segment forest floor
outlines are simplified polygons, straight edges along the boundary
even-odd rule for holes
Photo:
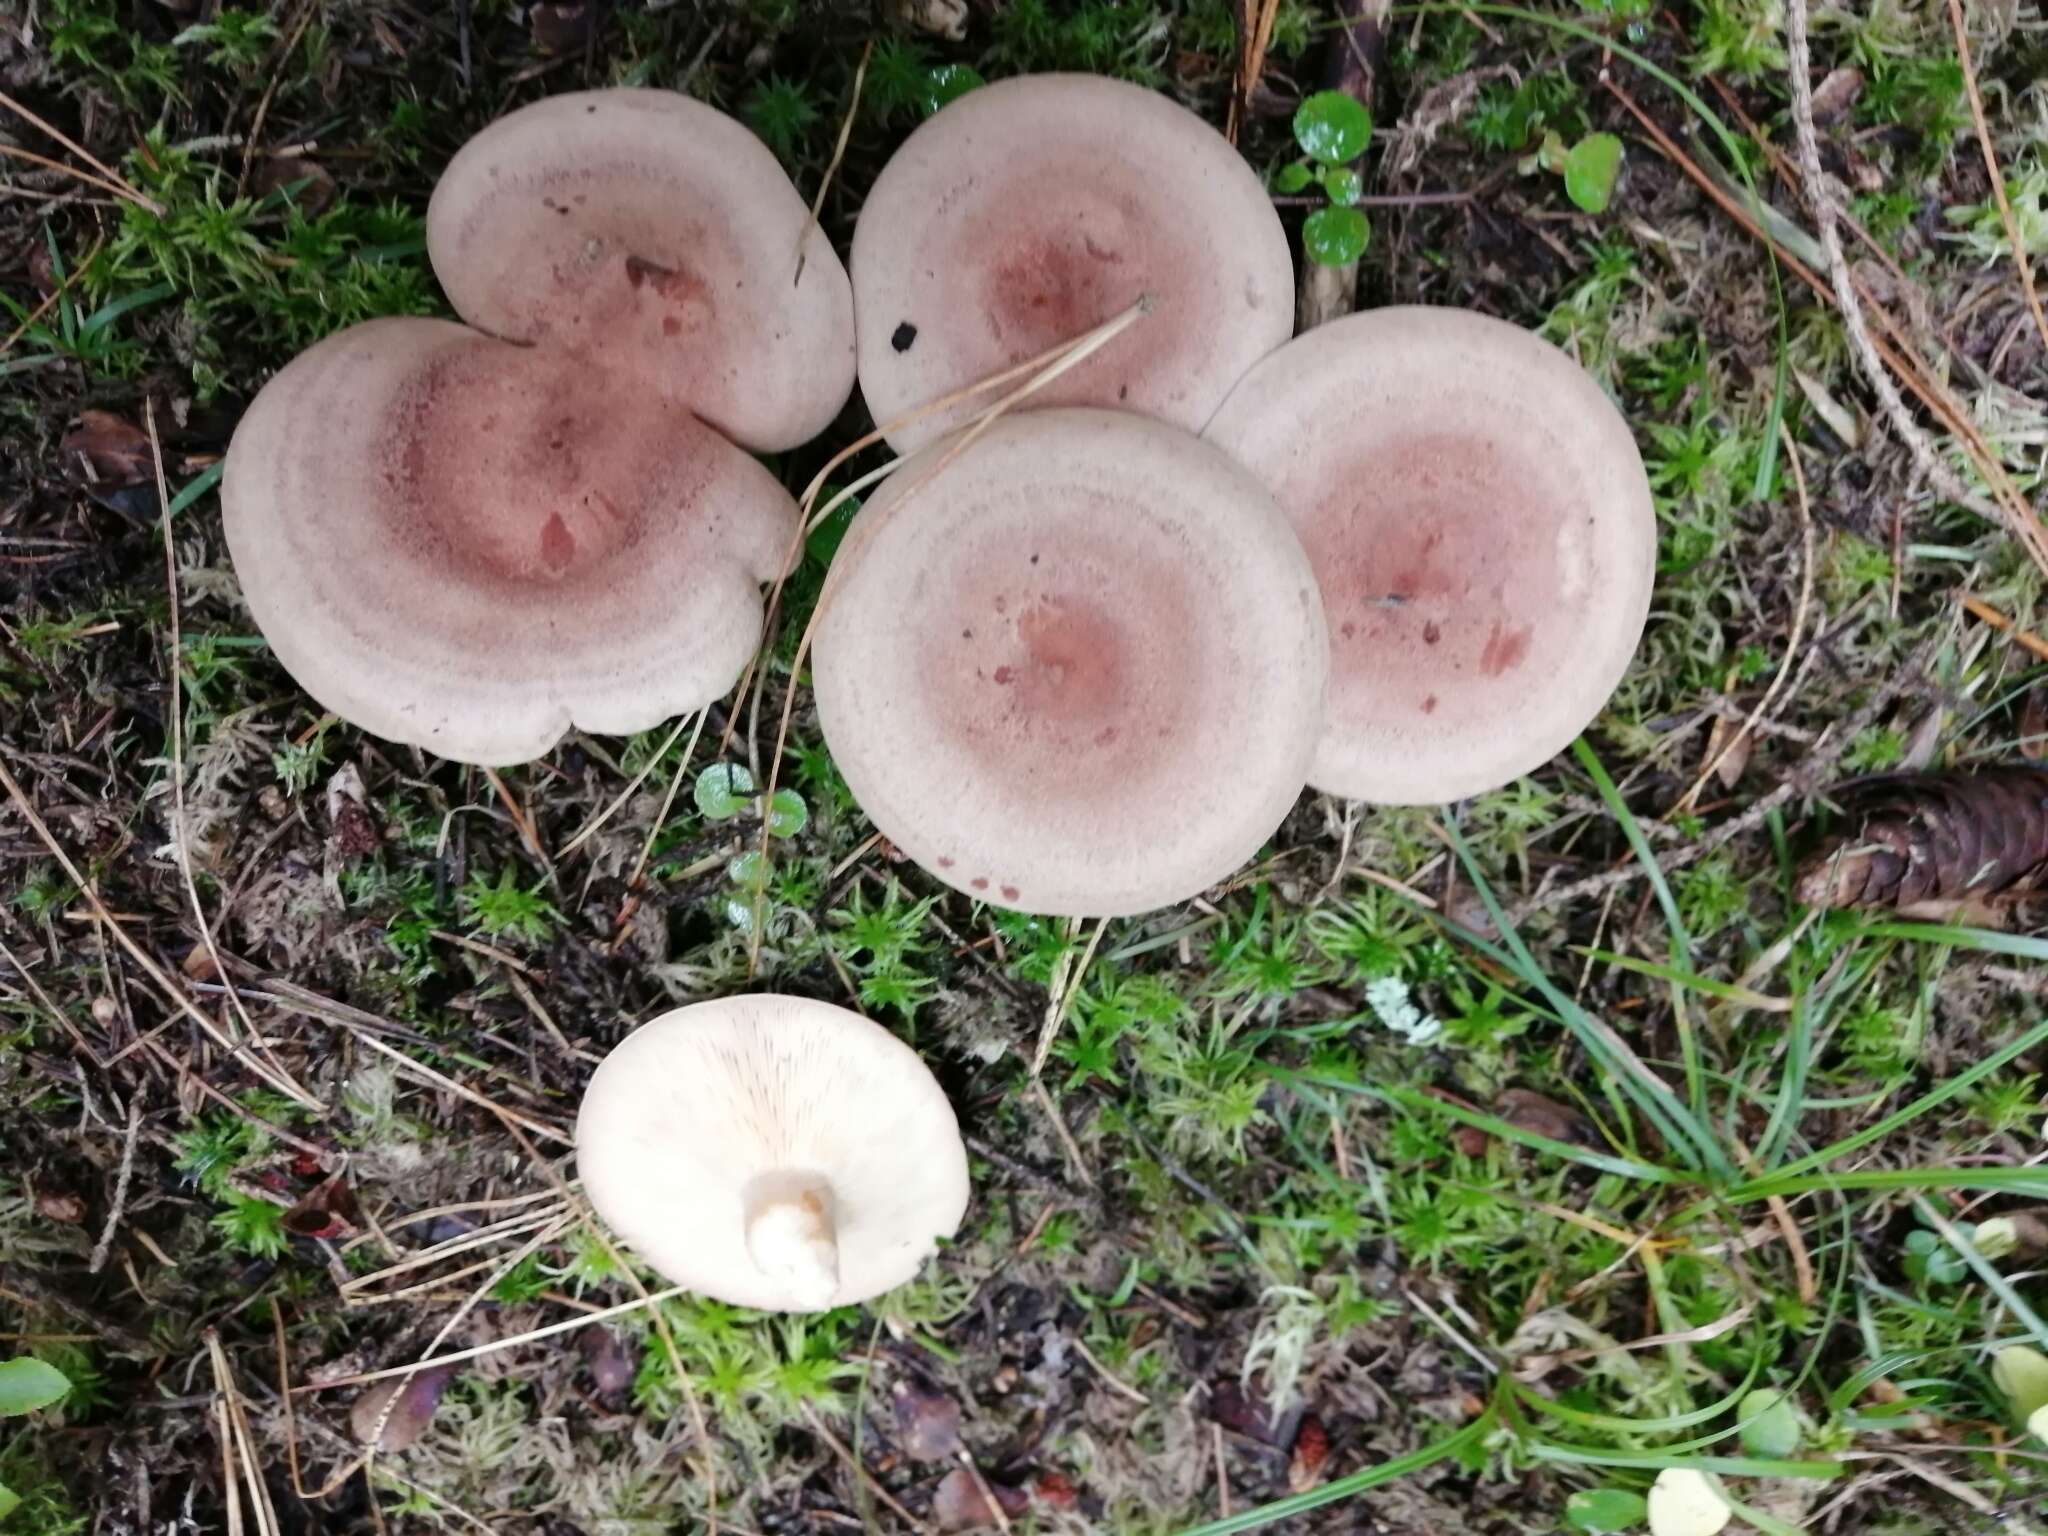
[[[982,77],[1071,68],[1142,81],[1224,124],[1241,43],[1224,0],[769,0],[723,5],[282,0],[269,12],[184,0],[16,0],[0,18],[0,89],[120,175],[118,184],[0,103],[0,140],[69,166],[0,165],[0,1316],[7,1341],[70,1379],[61,1404],[0,1429],[0,1478],[22,1502],[0,1529],[60,1533],[477,1531],[539,1536],[952,1529],[999,1517],[1012,1531],[1493,1533],[1632,1528],[1659,1468],[1712,1470],[1753,1530],[2040,1532],[2048,1463],[1989,1370],[1995,1348],[2044,1334],[2043,943],[2025,936],[1802,910],[1791,883],[1838,778],[2017,759],[2041,725],[2040,574],[1993,504],[2036,495],[2048,436],[2048,358],[1985,162],[2002,166],[2021,244],[2048,260],[2048,25],[2014,0],[1968,5],[1969,69],[1946,4],[1896,0],[1815,9],[1810,63],[1822,166],[1839,193],[1856,304],[1939,407],[1906,393],[1942,478],[1933,486],[1861,371],[1801,184],[1781,0],[1592,0],[1398,9],[1374,85],[1360,304],[1459,303],[1529,326],[1577,355],[1633,423],[1656,493],[1662,536],[1654,611],[1636,664],[1577,754],[1451,810],[1372,811],[1307,794],[1253,868],[1197,903],[1105,928],[1018,917],[953,895],[876,842],[824,750],[802,678],[783,777],[805,806],[776,844],[758,936],[728,866],[759,832],[753,809],[692,791],[707,764],[764,772],[771,737],[715,706],[701,744],[571,738],[541,762],[494,776],[373,740],[319,712],[269,656],[240,600],[211,488],[239,410],[295,350],[364,317],[445,311],[421,238],[435,173],[483,123],[545,93],[623,83],[684,89],[745,119],[811,196],[853,114],[822,220],[841,250],[877,168],[937,101]],[[641,1283],[563,1199],[567,1129],[594,1061],[663,1007],[751,986],[859,1005],[918,1047],[945,1083],[975,1155],[968,1223],[923,1279],[868,1306],[793,1321],[680,1298],[415,1377],[366,1468],[356,1375],[502,1341],[635,1299]],[[1262,174],[1282,176],[1294,104],[1341,65],[1344,35],[1319,0],[1284,0],[1239,143]],[[1605,211],[1578,207],[1557,155],[1603,132],[1625,149]],[[772,466],[794,488],[866,425],[857,396],[832,434]],[[792,623],[775,644],[767,718],[791,685]],[[1758,238],[1740,176],[1754,177],[1781,259]],[[1063,1001],[1048,1069],[1032,1076],[1035,1041]],[[652,766],[601,832],[569,842]],[[161,517],[150,424],[174,500]],[[1291,235],[1313,196],[1280,198]]]

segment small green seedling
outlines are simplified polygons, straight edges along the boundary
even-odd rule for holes
[[[1635,1530],[1647,1520],[1647,1500],[1635,1491],[1616,1488],[1600,1488],[1575,1492],[1567,1501],[1565,1515],[1567,1525],[1575,1530],[1593,1533],[1615,1533]]]
[[[765,815],[771,836],[788,839],[799,834],[809,822],[808,806],[795,789],[779,788],[769,797],[756,796],[754,778],[748,769],[738,764],[714,763],[701,770],[693,786],[693,799],[706,821],[726,821],[750,810]]]
[[[1592,215],[1604,212],[1610,204],[1625,150],[1619,137],[1605,133],[1591,133],[1568,148],[1555,130],[1547,132],[1539,149],[1520,164],[1524,175],[1540,170],[1562,175],[1567,196],[1580,209]]]
[[[1370,224],[1365,214],[1356,206],[1363,194],[1363,179],[1353,163],[1362,157],[1370,143],[1372,127],[1369,113],[1357,100],[1339,91],[1321,91],[1304,99],[1293,120],[1294,135],[1305,157],[1282,168],[1275,178],[1276,189],[1287,196],[1304,192],[1312,183],[1321,185],[1331,203],[1310,213],[1303,227],[1303,245],[1309,258],[1324,265],[1341,265],[1357,261],[1369,242]]]
[[[1932,1286],[1951,1286],[1960,1282],[1968,1272],[1965,1260],[1934,1231],[1923,1228],[1908,1233],[1904,1241],[1901,1267],[1910,1279]],[[1956,1229],[1967,1242],[1973,1239],[1975,1227],[1965,1222],[1954,1223]]]
[[[55,1367],[35,1357],[21,1357],[0,1363],[0,1417],[24,1416],[50,1406],[62,1400],[71,1390],[70,1380]],[[20,1497],[0,1483],[0,1520],[19,1506]]]

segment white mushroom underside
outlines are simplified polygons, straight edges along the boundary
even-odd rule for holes
[[[593,1077],[577,1118],[578,1171],[591,1204],[632,1250],[672,1281],[733,1305],[806,1312],[861,1301],[913,1279],[940,1239],[955,1232],[969,1196],[965,1156],[950,1104],[917,1055],[876,1024],[843,1009],[810,1000],[757,996],[724,999],[675,1011],[643,1025],[606,1058]]]

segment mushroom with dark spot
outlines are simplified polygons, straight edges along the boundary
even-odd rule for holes
[[[1253,367],[1203,434],[1268,485],[1302,537],[1335,632],[1328,713],[1309,782],[1330,793],[1389,804],[1440,804],[1495,788],[1549,760],[1595,717],[1628,668],[1648,614],[1658,533],[1647,477],[1628,426],[1599,387],[1570,357],[1517,326],[1461,310],[1401,306],[1354,315],[1312,330]]]
[[[1199,117],[1158,92],[1094,75],[1048,74],[1014,78],[969,91],[940,110],[907,139],[876,177],[857,222],[851,253],[861,388],[876,421],[885,424],[1106,322],[1149,294],[1154,308],[1146,320],[1033,397],[1033,406],[1116,405],[1198,432],[1245,369],[1289,338],[1293,308],[1293,267],[1288,241],[1260,178],[1225,139]],[[971,414],[971,402],[893,428],[888,441],[903,453],[932,441]],[[913,311],[921,317],[914,350],[903,340],[899,320]]]

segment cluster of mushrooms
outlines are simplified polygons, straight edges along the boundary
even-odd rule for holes
[[[1627,424],[1573,360],[1518,327],[1460,310],[1408,307],[1356,314],[1295,339],[1292,251],[1260,177],[1200,118],[1154,92],[1096,77],[1043,74],[977,88],[929,118],[886,165],[860,211],[847,269],[766,147],[726,115],[674,92],[620,89],[555,96],[494,122],[454,156],[428,205],[428,256],[463,324],[404,317],[351,327],[297,357],[254,400],[232,442],[222,489],[227,537],[249,606],[278,659],[322,706],[374,733],[477,764],[531,760],[571,729],[633,733],[723,697],[762,641],[763,593],[801,549],[796,501],[752,455],[803,445],[836,418],[855,385],[901,463],[852,522],[819,605],[812,662],[816,711],[832,756],[875,827],[937,879],[986,902],[1047,915],[1131,915],[1187,899],[1239,868],[1276,829],[1305,786],[1378,804],[1444,803],[1502,785],[1565,747],[1620,682],[1648,615],[1656,538],[1649,487]],[[907,1279],[965,1210],[966,1163],[947,1101],[913,1053],[855,1013],[787,998],[734,998],[681,1010],[640,1028],[598,1069],[578,1125],[579,1166],[593,1204],[657,1270],[729,1302],[804,1310],[856,1301]],[[1144,302],[1145,317],[991,424],[974,388]]]

